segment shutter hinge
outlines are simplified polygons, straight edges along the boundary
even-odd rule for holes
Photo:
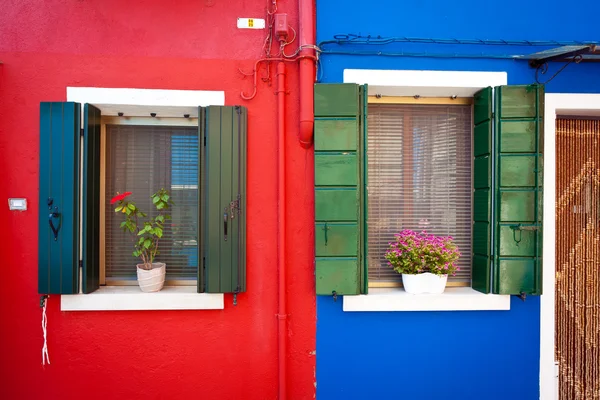
[[[239,216],[241,212],[241,196],[239,193],[236,200],[230,202],[229,206],[231,219],[234,219],[236,214]]]
[[[81,128],[80,131],[80,136],[83,137],[84,136],[84,132],[85,132],[84,128]]]
[[[203,141],[204,142],[204,146],[206,146],[207,141],[206,136],[205,134]]]
[[[236,112],[239,115],[241,115],[241,106],[237,105],[235,106]]]
[[[83,267],[83,260],[79,260],[79,268],[82,269]]]

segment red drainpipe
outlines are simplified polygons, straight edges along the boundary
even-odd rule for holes
[[[279,371],[278,400],[286,400],[286,378],[287,374],[286,365],[287,352],[286,351],[286,338],[287,334],[286,321],[287,317],[286,310],[286,280],[285,257],[285,185],[285,97],[286,93],[285,82],[285,74],[286,70],[285,63],[280,61],[277,66],[277,75],[278,123],[278,203],[279,207],[278,224],[278,332],[278,367]]]
[[[278,125],[278,202],[279,206],[278,231],[278,358],[278,400],[287,400],[287,342],[286,280],[285,257],[285,228],[286,224],[285,181],[285,98],[286,94],[285,79],[286,69],[284,61],[280,61],[277,66]],[[314,121],[313,106],[314,108],[313,89],[315,77],[314,48],[305,46],[314,46],[315,42],[314,25],[314,0],[299,0],[299,43],[302,49],[299,55],[300,116],[299,131],[299,141],[304,148],[308,148],[312,145]]]
[[[314,90],[315,74],[314,53],[315,39],[314,10],[314,0],[299,0],[299,44],[301,48],[300,56],[309,56],[312,58],[300,58],[299,63],[300,109],[299,140],[301,145],[305,148],[309,148],[312,144],[313,140],[314,120]]]

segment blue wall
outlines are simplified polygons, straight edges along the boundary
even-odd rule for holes
[[[421,400],[450,399],[465,400],[512,399],[525,400],[538,398],[539,384],[539,297],[531,296],[524,302],[513,296],[510,311],[480,312],[343,312],[341,301],[334,302],[331,297],[319,297],[317,303],[317,399],[400,399]]]
[[[539,399],[539,356],[540,298],[531,296],[524,302],[513,296],[510,311],[472,312],[449,312],[343,313],[341,301],[333,302],[332,297],[319,297],[317,303],[317,396],[319,400],[338,399],[502,399]],[[339,34],[433,38],[584,41],[600,41],[600,32],[584,15],[597,7],[596,0],[573,1],[566,7],[564,1],[551,0],[545,3],[510,0],[501,2],[466,0],[451,2],[444,0],[397,1],[389,0],[370,2],[351,0],[340,2],[317,0],[317,42],[328,40]],[[330,83],[342,82],[344,69],[397,69],[507,71],[509,84],[535,83],[535,71],[524,61],[494,58],[470,59],[456,58],[367,56],[322,54],[319,81]],[[395,44],[386,46],[326,45],[324,49],[352,52],[359,51],[482,54],[494,56],[529,54],[546,48],[518,46],[432,45]],[[569,66],[546,86],[546,92],[600,93],[600,64],[583,63]],[[563,63],[551,63],[549,72],[539,80],[548,79]]]

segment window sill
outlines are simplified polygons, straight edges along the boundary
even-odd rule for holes
[[[212,309],[224,309],[224,294],[217,294],[197,293],[195,286],[165,286],[161,291],[154,293],[143,293],[138,286],[105,286],[90,294],[66,295],[61,295],[61,311],[106,311],[129,310],[189,310]]]
[[[510,310],[510,295],[502,295],[484,294],[476,291],[469,287],[447,287],[443,294],[410,295],[400,288],[375,288],[369,289],[369,295],[349,296],[343,296],[343,311],[350,312],[365,311],[369,312],[386,311],[468,311],[491,310]]]

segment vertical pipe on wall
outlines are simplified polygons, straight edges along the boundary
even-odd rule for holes
[[[313,89],[315,78],[314,50],[315,38],[314,13],[314,0],[299,0],[299,36],[300,56],[311,56],[308,58],[300,58],[299,63],[300,114],[299,133],[299,141],[304,148],[309,148],[313,140],[314,116],[314,93]]]
[[[278,132],[278,209],[279,213],[278,218],[278,316],[278,366],[279,373],[278,382],[278,400],[286,400],[286,378],[287,374],[286,365],[286,339],[287,331],[286,322],[287,317],[286,310],[286,280],[285,257],[285,156],[285,97],[286,93],[285,82],[285,74],[286,70],[284,62],[280,61],[277,66]]]

